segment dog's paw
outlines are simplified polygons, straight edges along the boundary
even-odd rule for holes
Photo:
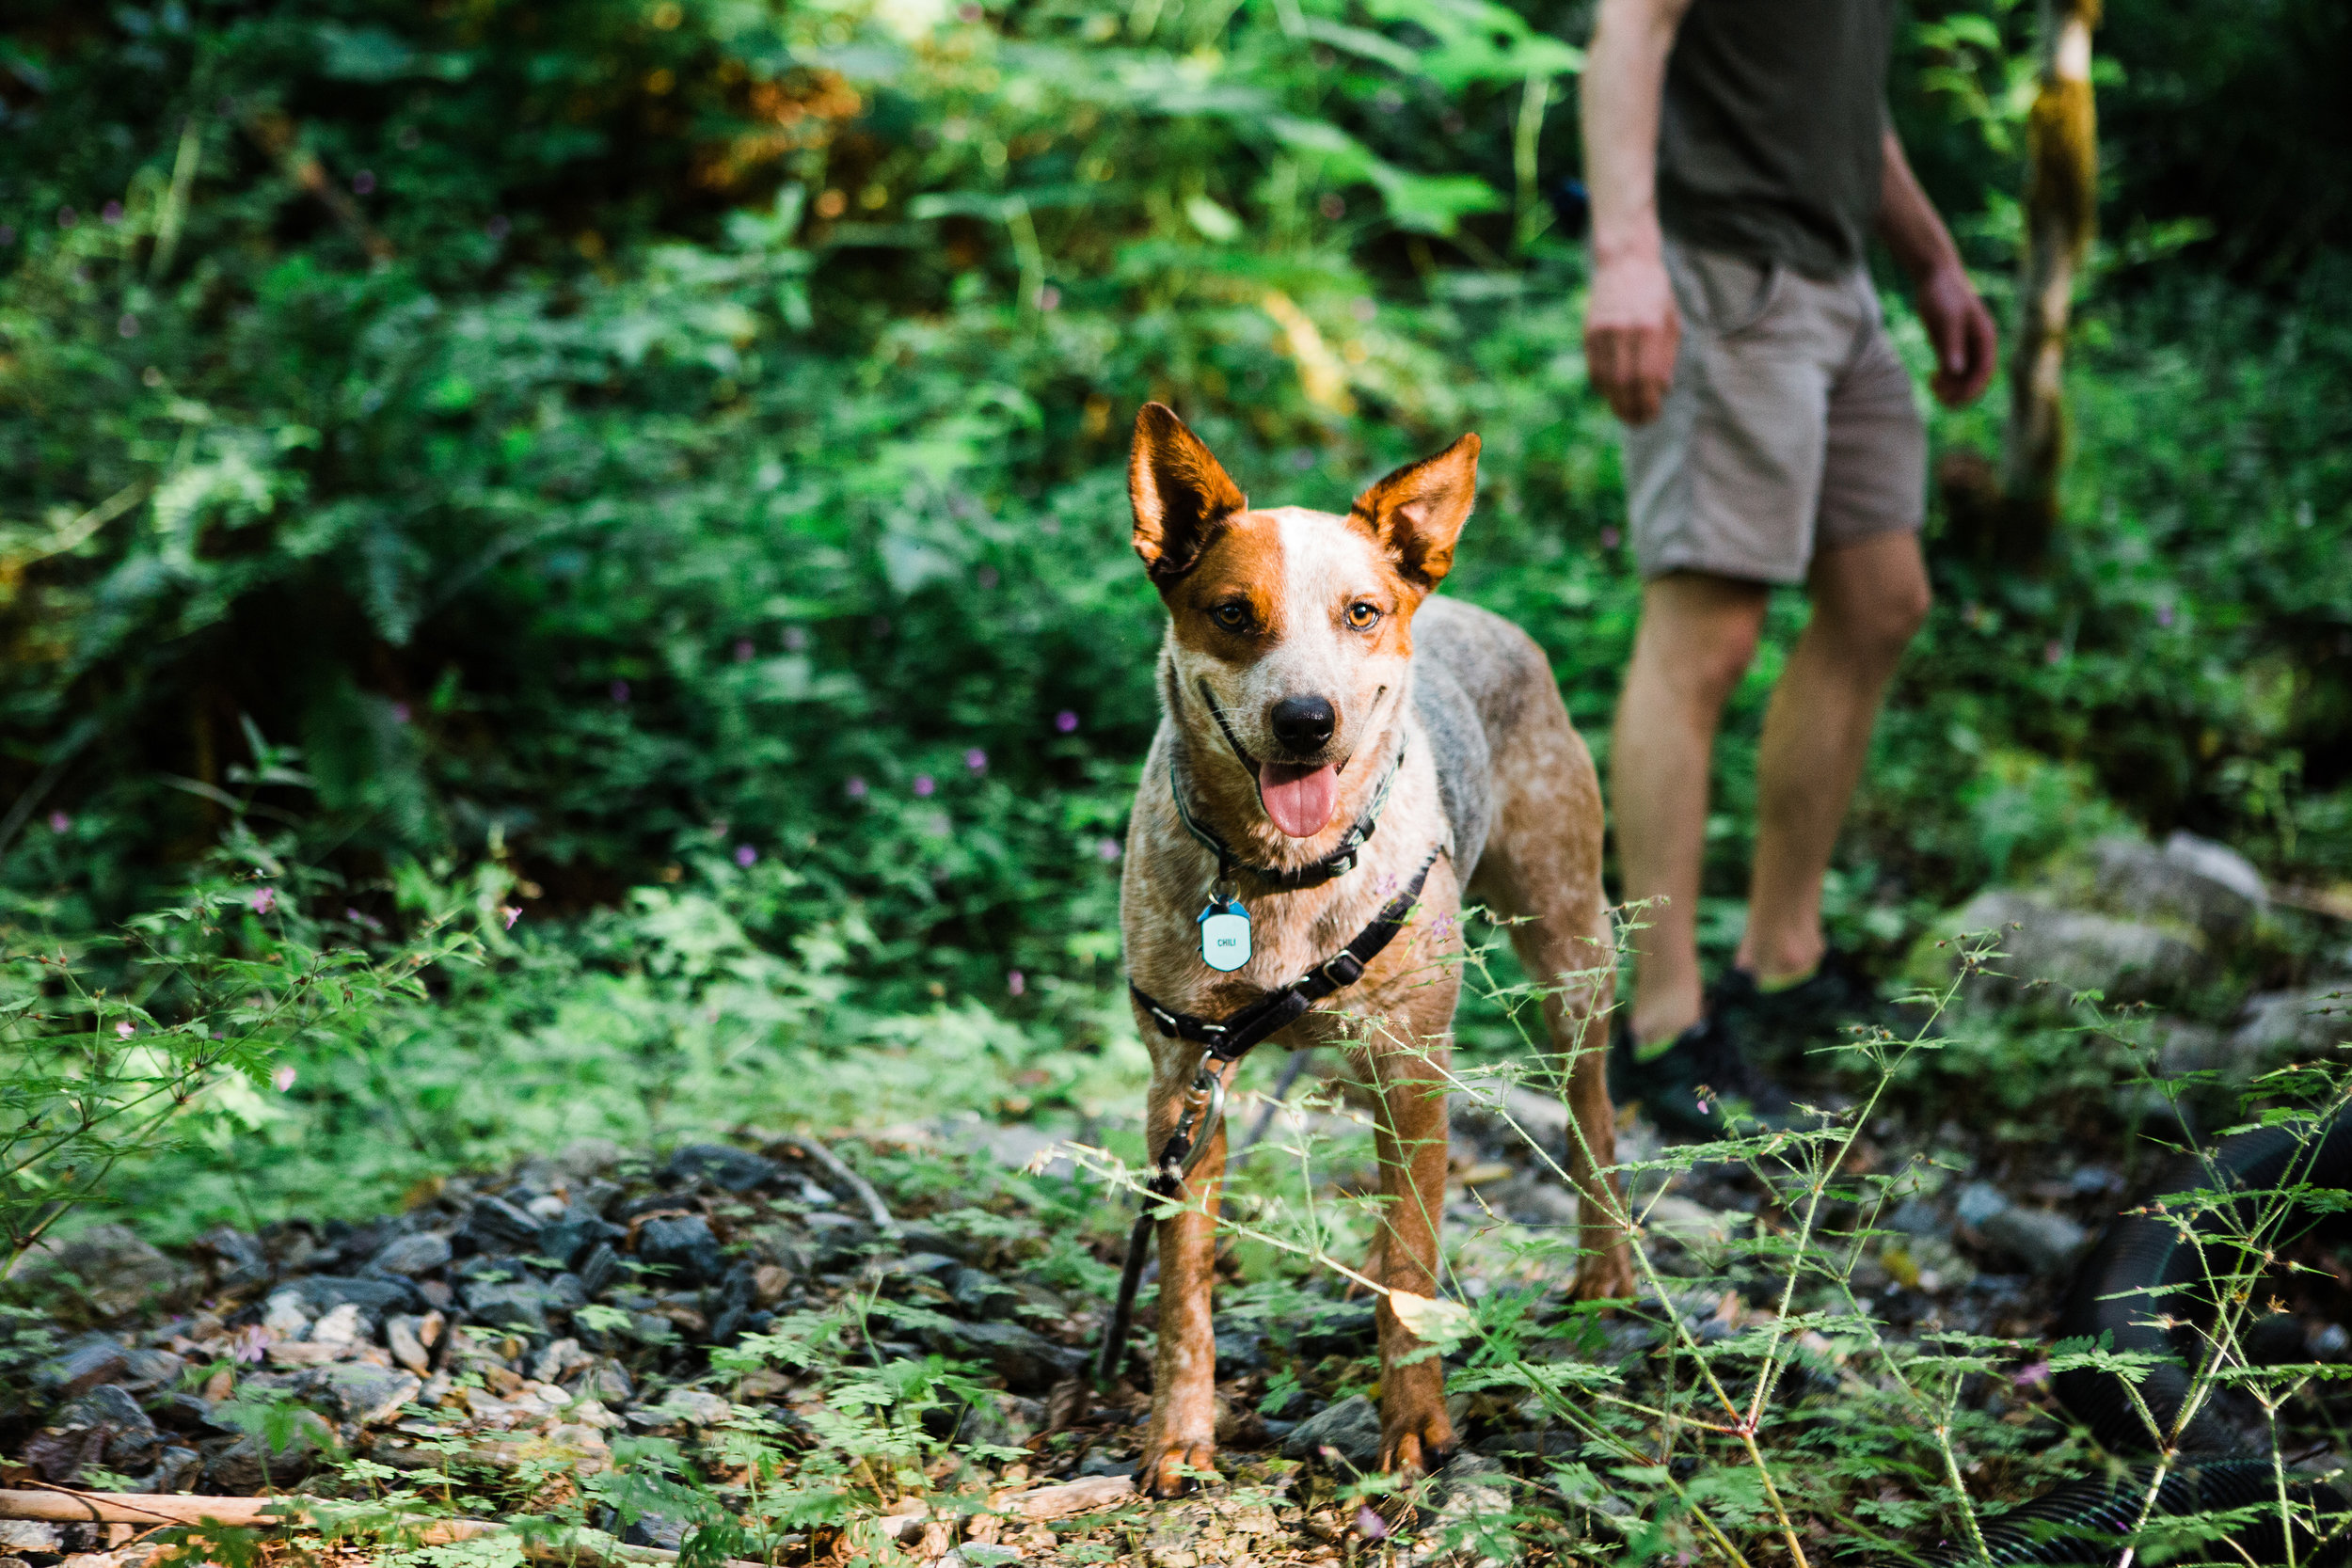
[[[1435,1471],[1451,1458],[1456,1444],[1454,1430],[1441,1403],[1427,1411],[1408,1413],[1393,1423],[1385,1420],[1379,1465],[1382,1471],[1405,1479],[1416,1479]]]
[[[1167,1498],[1186,1495],[1200,1486],[1218,1483],[1222,1478],[1215,1471],[1215,1448],[1212,1442],[1171,1442],[1150,1449],[1133,1479],[1139,1496]]]
[[[1636,1279],[1627,1248],[1621,1243],[1602,1252],[1586,1254],[1581,1260],[1571,1289],[1572,1299],[1579,1301],[1607,1301],[1629,1299],[1637,1294]]]

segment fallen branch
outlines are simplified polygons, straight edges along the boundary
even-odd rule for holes
[[[899,1227],[877,1190],[829,1148],[813,1138],[795,1135],[789,1143],[851,1190],[879,1228],[887,1234],[896,1234]]]
[[[1024,1491],[1000,1491],[991,1497],[990,1512],[1035,1523],[1088,1513],[1136,1497],[1132,1475],[1085,1477],[1078,1481]],[[878,1522],[886,1537],[901,1542],[919,1536],[933,1516],[928,1506],[910,1513],[885,1516]]]
[[[255,1528],[324,1525],[330,1522],[312,1518],[300,1498],[135,1494],[102,1494],[58,1490],[0,1490],[0,1519],[65,1523],[124,1523],[152,1528],[167,1526]],[[595,1531],[578,1531],[564,1539],[517,1539],[524,1556],[537,1561],[588,1565],[674,1565],[680,1554],[666,1549],[625,1544]],[[513,1526],[501,1522],[458,1518],[430,1521],[414,1533],[417,1544],[436,1544],[516,1533]],[[743,1560],[722,1560],[721,1568],[762,1568]]]

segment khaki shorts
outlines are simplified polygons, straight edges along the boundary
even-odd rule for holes
[[[1924,514],[1927,439],[1913,385],[1884,329],[1882,309],[1865,268],[1824,282],[1779,265],[1669,243],[1665,260],[1684,327],[1674,379],[1658,420],[1626,431],[1625,462],[1633,545],[1644,578],[1680,569],[1774,583],[1802,582],[1817,548],[1847,545],[1881,532],[1919,529]]]

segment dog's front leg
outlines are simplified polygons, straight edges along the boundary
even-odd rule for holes
[[[1428,1049],[1375,1044],[1368,1052],[1368,1065],[1379,1091],[1380,1116],[1375,1136],[1384,1199],[1380,1284],[1422,1296],[1437,1295],[1439,1230],[1448,1164],[1445,1072],[1449,1052],[1442,1037]],[[1442,1463],[1454,1448],[1454,1433],[1444,1401],[1442,1364],[1433,1354],[1403,1365],[1405,1358],[1424,1348],[1383,1297],[1375,1311],[1382,1372],[1382,1469],[1397,1473],[1423,1473]]]
[[[1221,1196],[1226,1152],[1225,1126],[1221,1119],[1185,1187],[1186,1209],[1156,1227],[1159,1259],[1156,1342],[1152,1409],[1142,1464],[1136,1475],[1139,1492],[1170,1497],[1190,1489],[1187,1472],[1213,1472],[1215,1454],[1215,1353],[1212,1308],[1216,1219]],[[1149,1148],[1163,1148],[1190,1096],[1192,1067],[1188,1060],[1180,1067],[1156,1062],[1147,1118]]]

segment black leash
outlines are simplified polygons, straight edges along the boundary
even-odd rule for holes
[[[1226,1082],[1221,1069],[1339,990],[1356,982],[1403,928],[1443,847],[1432,850],[1414,876],[1343,950],[1314,966],[1294,982],[1268,992],[1220,1022],[1166,1008],[1130,981],[1131,994],[1166,1036],[1203,1046],[1191,1088],[1192,1100],[1154,1161],[1155,1174],[1146,1189],[1152,1199],[1181,1199],[1185,1177],[1206,1149],[1222,1115]],[[1097,1382],[1104,1386],[1114,1381],[1123,1352],[1155,1222],[1149,1202],[1133,1227],[1117,1298],[1097,1365]]]

